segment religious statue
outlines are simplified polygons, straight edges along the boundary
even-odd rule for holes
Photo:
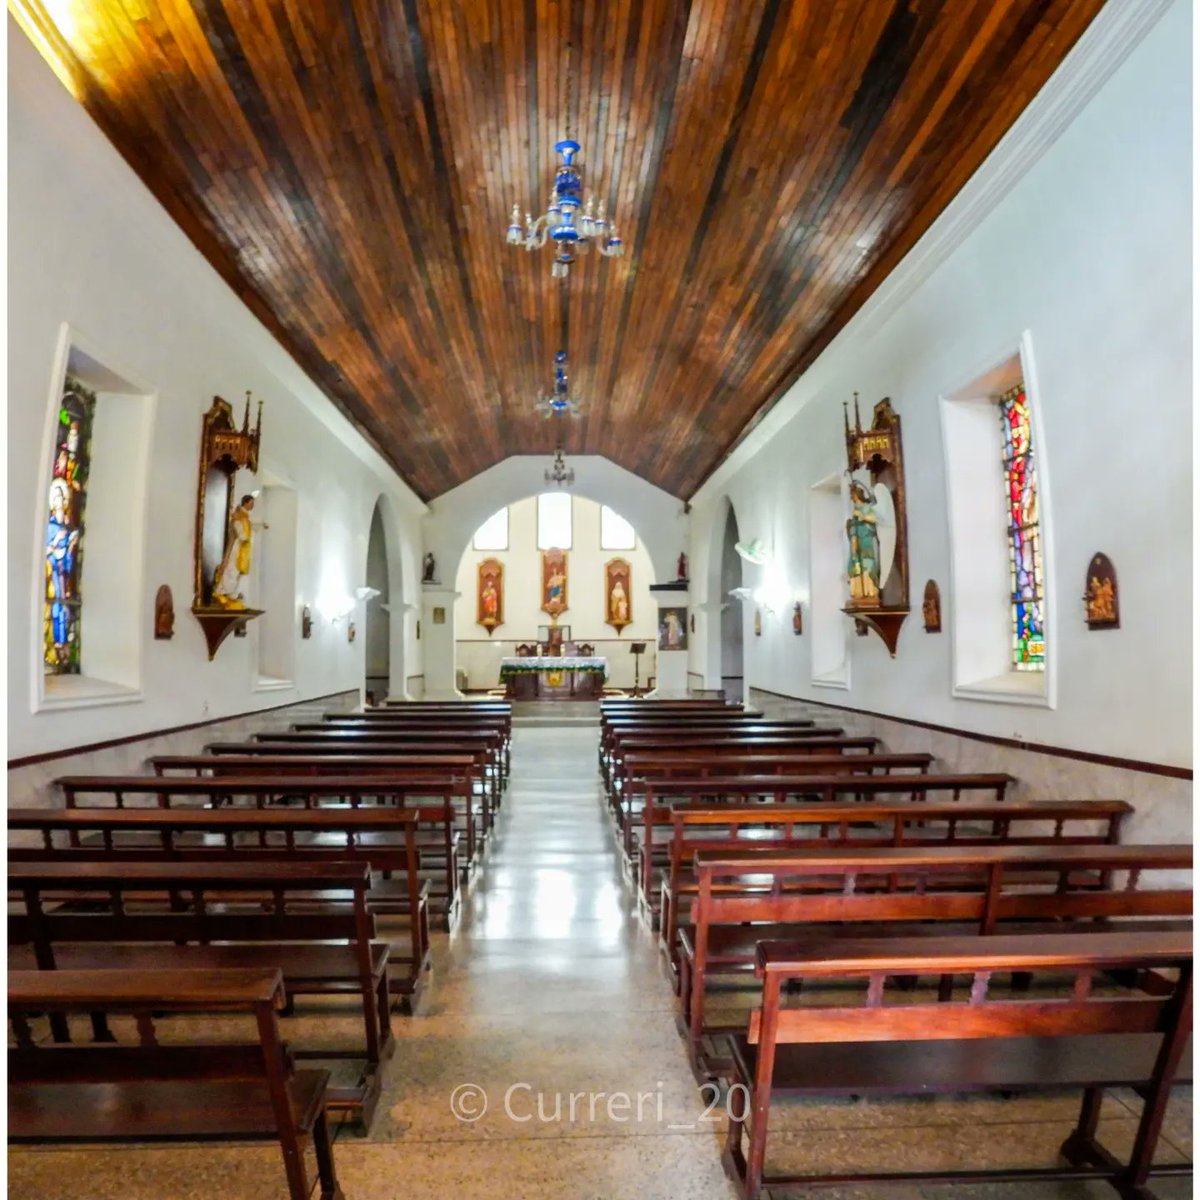
[[[847,519],[846,527],[849,544],[848,573],[851,600],[875,600],[880,596],[880,559],[877,520],[874,491],[857,479],[850,483],[851,516]]]
[[[793,632],[796,636],[800,636],[803,632],[802,605],[800,601],[795,601],[793,608],[793,617],[792,622],[793,628]]]
[[[677,581],[685,581],[688,579],[688,559],[686,553],[680,553],[677,563]]]
[[[255,503],[253,495],[243,495],[239,505],[230,516],[225,555],[214,579],[213,598],[215,604],[228,609],[243,609],[247,607],[239,589],[242,579],[250,572],[253,531],[251,516]]]
[[[434,556],[432,552],[427,552],[424,557],[423,564],[423,572],[422,583],[436,583],[436,564]]]

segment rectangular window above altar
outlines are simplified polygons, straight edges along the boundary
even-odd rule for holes
[[[558,492],[540,494],[537,499],[537,550],[561,549],[569,551],[572,547],[572,498],[569,493]]]

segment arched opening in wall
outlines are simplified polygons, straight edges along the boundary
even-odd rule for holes
[[[721,585],[720,589],[721,619],[721,645],[720,654],[722,689],[728,699],[740,699],[744,693],[744,615],[741,601],[729,593],[743,585],[743,573],[742,560],[735,549],[739,539],[738,522],[732,504],[727,501],[727,507],[721,555]]]
[[[847,544],[845,530],[847,512],[842,489],[842,475],[835,473],[813,485],[810,492],[809,519],[812,643],[811,672],[814,685],[843,688],[849,688],[849,666],[848,639],[850,623],[843,610],[847,600],[846,570]]]
[[[563,491],[524,498],[495,511],[481,524],[462,552],[454,578],[455,680],[459,691],[473,695],[507,691],[507,675],[522,665],[515,661],[549,652],[574,657],[603,659],[607,688],[620,690],[645,689],[655,673],[658,609],[649,588],[656,581],[650,554],[635,528],[616,511],[592,499]],[[569,678],[553,686],[554,698],[570,694]],[[645,653],[632,655],[631,644],[644,643]]]
[[[285,689],[292,686],[297,622],[296,581],[298,495],[293,487],[270,481],[268,472],[263,472],[263,487],[256,497],[251,583],[254,606],[263,609],[263,615],[250,626],[257,641],[257,662],[255,686],[257,690]]]
[[[376,702],[383,702],[391,692],[392,609],[387,540],[381,506],[377,503],[373,512],[369,531],[365,582],[367,587],[378,593],[367,598],[365,606],[364,694]],[[402,610],[394,618],[402,621]]]

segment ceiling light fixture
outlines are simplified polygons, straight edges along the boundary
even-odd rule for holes
[[[574,250],[594,246],[603,257],[620,257],[623,252],[623,243],[614,224],[608,221],[603,200],[598,203],[590,196],[580,212],[582,200],[582,177],[573,160],[580,150],[580,144],[568,138],[557,142],[554,149],[561,157],[546,212],[536,218],[527,212],[522,226],[520,206],[514,203],[506,235],[509,244],[522,246],[529,251],[540,249],[550,240],[555,244],[556,252],[551,273],[554,278],[567,278],[570,265],[575,262]]]
[[[575,474],[573,469],[567,467],[561,447],[556,449],[553,466],[544,472],[545,483],[557,486],[572,486],[575,479]]]
[[[568,100],[565,122],[565,137],[556,143],[554,148],[560,159],[546,212],[535,219],[529,212],[522,225],[520,204],[513,204],[505,239],[512,245],[522,245],[528,251],[540,249],[550,240],[555,244],[556,252],[551,273],[554,278],[566,278],[575,259],[574,251],[592,245],[603,257],[619,257],[623,252],[623,244],[615,226],[608,221],[603,200],[597,203],[591,195],[584,206],[582,177],[575,160],[582,147],[572,138],[570,105]],[[570,42],[565,47],[565,96],[571,96]]]
[[[547,419],[556,416],[580,416],[582,401],[569,395],[567,368],[567,356],[565,351],[559,351],[555,356],[554,382],[551,392],[540,396],[535,406]]]

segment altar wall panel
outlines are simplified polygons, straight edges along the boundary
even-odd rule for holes
[[[507,551],[476,551],[469,545],[459,564],[455,587],[460,594],[455,606],[456,668],[466,672],[468,689],[498,687],[499,660],[515,654],[517,643],[537,641],[538,627],[549,624],[549,618],[541,609],[541,553],[537,548],[537,497],[528,497],[509,506],[509,542]],[[600,505],[585,497],[573,496],[572,548],[568,554],[568,609],[559,622],[570,627],[574,641],[595,644],[597,654],[609,658],[610,686],[633,687],[634,667],[629,642],[646,641],[647,653],[641,656],[640,678],[643,685],[653,669],[657,609],[648,589],[656,580],[649,555],[640,537],[632,550],[600,550]],[[489,557],[505,563],[505,622],[490,639],[484,628],[476,624],[476,583],[478,563]],[[605,564],[616,556],[628,560],[632,569],[632,622],[619,637],[604,617]]]

